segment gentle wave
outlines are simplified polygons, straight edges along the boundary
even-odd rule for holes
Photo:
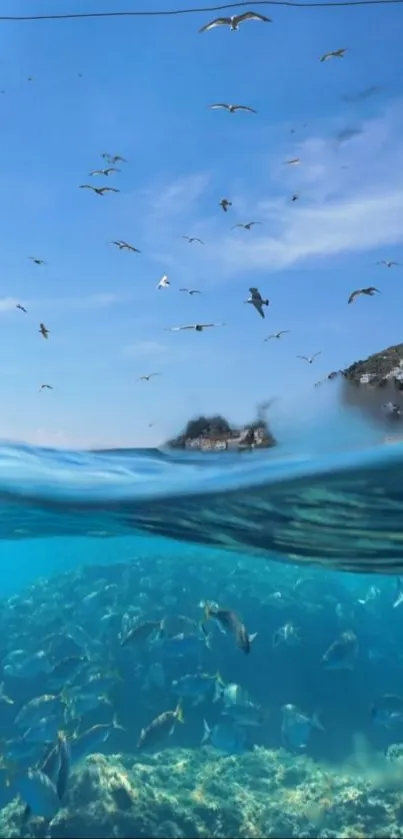
[[[279,449],[231,454],[172,453],[157,449],[94,451],[67,451],[18,445],[0,445],[0,540],[69,535],[114,537],[134,532],[150,534],[293,562],[313,563],[342,569],[365,572],[397,573],[403,569],[403,444],[397,443],[357,450],[315,455],[290,454]]]

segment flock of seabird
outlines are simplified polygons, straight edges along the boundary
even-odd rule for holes
[[[231,32],[238,31],[241,24],[251,20],[267,24],[273,22],[268,16],[251,11],[247,11],[241,14],[219,17],[205,24],[199,30],[200,34],[221,27],[228,27]],[[124,164],[128,161],[120,155],[104,152],[100,155],[106,166],[91,170],[87,175],[92,178],[101,177],[108,178],[123,171],[115,164]],[[270,305],[269,298],[263,298],[257,287],[249,287],[250,296],[243,302],[252,305],[261,318],[265,318],[264,308]],[[230,113],[243,112],[256,113],[256,109],[248,105],[218,102],[208,106],[212,110],[225,110]],[[225,326],[225,323],[196,323],[179,326],[169,327],[167,331],[176,332],[190,330],[201,332],[206,329]],[[96,186],[85,182],[78,188],[89,190],[102,197],[107,193],[119,193],[120,189],[110,186]],[[360,295],[371,296],[381,292],[376,287],[371,286],[354,290],[350,295],[347,302],[351,305]],[[348,49],[346,47],[324,53],[319,59],[322,63],[332,59],[343,59]],[[117,239],[109,243],[118,249],[138,254],[140,250],[132,244],[124,240]],[[239,228],[249,231],[256,225],[260,225],[261,221],[254,220],[246,222],[237,222],[231,229]],[[171,288],[168,276],[164,273],[156,287],[159,290]],[[232,201],[224,196],[218,204],[225,214],[232,206]],[[269,335],[264,340],[280,339],[284,335],[288,334],[291,330],[284,329]],[[322,352],[318,351],[310,356],[300,355],[296,356],[311,365]],[[181,238],[192,244],[204,245],[203,241],[195,236],[183,235]],[[48,340],[51,331],[41,322],[38,331],[44,339]],[[194,288],[181,288],[178,290],[191,296],[201,294],[201,290]],[[299,157],[283,161],[285,166],[298,166],[302,163]],[[389,269],[400,264],[390,260],[383,260],[376,263]],[[149,381],[160,374],[156,372],[140,376],[136,381]],[[30,255],[29,259],[38,267],[48,264],[42,259]],[[49,384],[42,384],[38,391],[52,390],[53,386]],[[322,381],[334,378],[338,373],[334,372],[325,377]],[[291,197],[291,202],[298,201],[299,195],[295,192]],[[27,309],[18,302],[16,308],[26,313]]]

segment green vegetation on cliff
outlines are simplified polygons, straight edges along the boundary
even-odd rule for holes
[[[356,384],[361,384],[362,377],[369,378],[369,383],[381,385],[390,378],[396,378],[400,368],[402,371],[401,362],[403,363],[403,343],[393,346],[371,355],[367,359],[357,361],[348,367],[344,372],[345,377]]]

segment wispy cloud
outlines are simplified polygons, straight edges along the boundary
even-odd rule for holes
[[[228,235],[216,247],[216,258],[220,255],[223,266],[231,273],[248,269],[280,270],[309,259],[329,257],[342,253],[367,250],[403,242],[403,227],[401,223],[403,208],[403,149],[400,139],[403,126],[403,105],[399,102],[378,119],[369,121],[343,143],[343,150],[339,150],[325,137],[311,137],[297,147],[297,153],[301,160],[301,166],[286,173],[286,188],[301,195],[298,202],[292,204],[288,197],[261,198],[256,203],[256,210],[264,224],[276,232],[267,234],[263,233],[254,236],[232,237]]]
[[[403,230],[401,222],[403,211],[403,191],[392,189],[384,193],[374,193],[361,197],[351,196],[348,201],[341,200],[333,201],[315,208],[303,208],[296,219],[290,219],[288,211],[278,207],[277,223],[281,222],[283,229],[280,237],[264,236],[257,237],[253,242],[238,238],[234,243],[227,236],[224,242],[226,268],[232,273],[249,269],[280,270],[302,262],[310,258],[326,258],[343,252],[369,250],[382,245],[390,245],[403,240]],[[265,212],[267,220],[275,208]]]
[[[196,174],[168,185],[149,201],[149,213],[144,216],[145,238],[155,236],[155,222],[158,215],[158,247],[160,256],[167,252],[181,280],[191,270],[191,276],[200,275],[214,276],[214,281],[228,279],[246,271],[265,272],[282,270],[308,261],[398,244],[403,241],[403,148],[401,141],[403,126],[403,102],[399,100],[386,105],[381,116],[352,128],[333,121],[322,124],[312,136],[296,144],[286,155],[301,158],[300,167],[283,166],[285,155],[279,151],[257,162],[263,172],[259,188],[249,189],[247,183],[228,184],[228,193],[233,201],[233,216],[242,209],[242,221],[257,219],[263,223],[251,231],[232,231],[218,222],[217,213],[210,210],[205,214],[199,209],[208,206],[205,199],[211,175]],[[206,247],[198,247],[196,264],[194,247],[179,241],[182,233],[198,234],[206,243]],[[291,203],[292,193],[299,193],[299,201]],[[343,136],[343,143],[337,142],[337,136]]]
[[[195,210],[211,179],[209,173],[197,173],[177,179],[169,184],[163,184],[154,188],[148,192],[148,203],[150,213],[157,219],[169,217],[172,219],[183,216]]]

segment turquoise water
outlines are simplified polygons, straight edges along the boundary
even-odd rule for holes
[[[183,542],[257,555],[264,559],[320,564],[361,572],[397,573],[403,566],[403,555],[401,470],[403,459],[403,447],[400,442],[387,445],[374,444],[345,451],[339,450],[298,455],[283,447],[272,451],[219,455],[185,454],[176,455],[160,450],[129,450],[78,452],[4,445],[0,448],[1,500],[0,537],[3,541],[3,563],[18,550],[8,542],[47,538],[85,537],[93,539],[134,536],[143,550],[145,536],[165,537]],[[38,552],[38,547],[30,540],[18,555],[28,557],[29,551]],[[56,550],[53,542],[46,545],[45,554]],[[21,570],[31,561],[21,559]],[[166,550],[179,550],[167,544]]]
[[[283,428],[283,442],[271,450],[219,455],[178,453],[162,450],[71,451],[4,444],[0,447],[1,547],[0,605],[2,690],[0,697],[0,835],[5,837],[162,836],[270,837],[401,836],[403,712],[390,720],[373,711],[390,694],[401,697],[403,607],[399,607],[403,561],[402,443],[385,443],[385,431],[343,414],[332,423],[321,418],[296,432]],[[212,621],[183,640],[192,646],[178,653],[178,627],[166,638],[153,634],[122,650],[121,641],[128,626],[184,620],[199,628],[206,599],[238,614],[252,639],[249,655]],[[57,730],[62,731],[72,755],[67,790],[44,804],[42,792],[27,786],[29,772],[40,772],[49,749],[54,747]],[[149,752],[138,751],[139,734],[161,713],[175,710],[178,701],[177,684],[205,673],[207,693],[181,698],[184,721]],[[29,702],[61,690],[62,710],[44,717],[45,734],[35,734],[16,723]],[[356,639],[352,660],[329,668],[323,664],[326,651],[346,631]],[[83,760],[76,764],[77,739],[98,725],[109,726],[107,738],[94,741]],[[241,711],[257,713],[257,721],[245,723],[220,692],[235,684],[242,693]],[[100,676],[108,682],[90,709],[86,706],[91,678]],[[54,684],[53,674],[78,654],[78,670]],[[283,708],[290,705],[299,713],[286,737]],[[29,668],[20,675],[18,660]]]

